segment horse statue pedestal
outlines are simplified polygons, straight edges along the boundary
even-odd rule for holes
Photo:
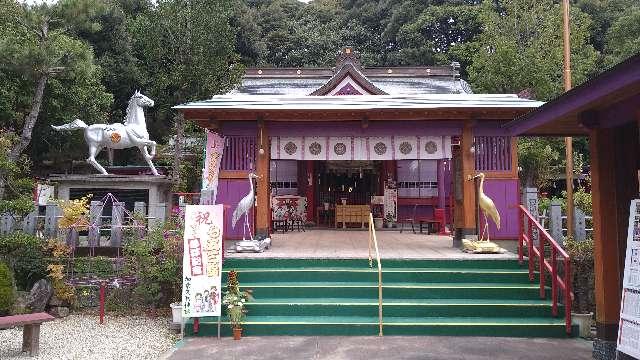
[[[126,208],[133,208],[132,202],[146,202],[146,216],[149,220],[150,227],[163,223],[169,214],[172,201],[172,195],[171,188],[174,182],[165,176],[145,175],[103,175],[69,174],[53,174],[48,178],[55,185],[59,199],[66,200],[78,198],[88,194],[93,194],[92,200],[98,201],[107,193],[111,193],[121,201],[125,202]]]

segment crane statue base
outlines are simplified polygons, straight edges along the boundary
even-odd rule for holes
[[[490,241],[485,241],[474,239],[463,239],[462,242],[463,245],[462,250],[469,253],[490,254],[494,254],[503,253],[507,251],[502,248],[495,243]]]
[[[246,252],[261,253],[268,249],[271,245],[271,240],[268,236],[267,238],[260,240],[254,239],[256,240],[244,240],[236,242],[235,247],[236,252]]]

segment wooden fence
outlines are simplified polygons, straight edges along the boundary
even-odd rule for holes
[[[525,188],[523,191],[523,198],[522,203],[532,215],[537,217],[537,219],[543,227],[558,243],[562,244],[567,233],[566,220],[566,215],[563,215],[561,202],[557,200],[553,200],[548,210],[539,211],[539,203],[538,190],[535,188]],[[593,221],[592,216],[587,215],[581,210],[575,207],[574,212],[574,227],[573,236],[576,241],[583,241],[592,237],[593,227]],[[534,241],[536,237],[534,233]]]
[[[102,201],[91,201],[89,211],[89,223],[64,229],[59,227],[59,220],[62,216],[62,210],[56,203],[51,203],[34,211],[23,217],[19,217],[9,214],[0,215],[0,234],[4,235],[16,231],[20,231],[37,236],[43,239],[62,238],[72,247],[80,246],[93,247],[121,247],[125,231],[130,230],[138,231],[142,234],[149,229],[163,224],[166,218],[168,204],[163,203],[150,206],[143,202],[134,202],[132,211],[128,211],[125,202],[114,201],[107,204]],[[110,208],[111,213],[105,212],[105,208]]]

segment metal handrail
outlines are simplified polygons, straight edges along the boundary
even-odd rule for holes
[[[552,298],[552,316],[558,316],[558,287],[563,290],[565,307],[565,324],[567,333],[571,335],[571,308],[574,295],[572,291],[571,263],[569,255],[550,235],[530,213],[524,206],[520,205],[519,210],[521,222],[519,221],[520,233],[518,245],[518,255],[519,263],[522,264],[524,255],[524,246],[527,246],[527,251],[529,275],[530,282],[534,281],[534,258],[538,257],[540,290],[540,298],[546,299],[546,292],[545,271],[551,274]],[[562,258],[564,268],[564,272],[563,276],[558,275],[557,262],[558,255]],[[551,249],[551,255],[549,261],[545,256],[545,245],[548,243]],[[534,246],[534,227],[537,231],[538,247]],[[526,222],[527,234],[523,230]]]
[[[383,312],[382,305],[383,307],[382,286],[382,269],[377,238],[374,225],[373,216],[371,212],[369,215],[369,243],[368,241],[369,255],[368,259],[369,261],[369,267],[372,268],[372,241],[376,254],[377,263],[378,271],[378,283],[379,317],[379,336],[383,336]]]

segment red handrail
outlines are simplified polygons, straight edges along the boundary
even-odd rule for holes
[[[524,251],[524,247],[527,246],[527,251],[529,275],[530,282],[534,281],[535,264],[533,260],[538,259],[538,266],[540,289],[540,298],[546,299],[546,289],[545,272],[550,273],[551,279],[552,315],[557,317],[558,313],[558,287],[563,291],[565,310],[565,324],[567,333],[571,335],[571,307],[574,296],[572,290],[571,264],[569,255],[564,250],[550,235],[530,213],[523,205],[519,206],[520,219],[519,223],[520,231],[518,250],[519,263],[523,265]],[[557,261],[559,255],[562,259],[564,270],[563,275],[558,274]],[[551,255],[548,260],[545,256],[545,245],[550,244]],[[534,228],[537,232],[538,236],[538,245],[534,247]],[[526,223],[527,234],[525,234],[525,225]]]

